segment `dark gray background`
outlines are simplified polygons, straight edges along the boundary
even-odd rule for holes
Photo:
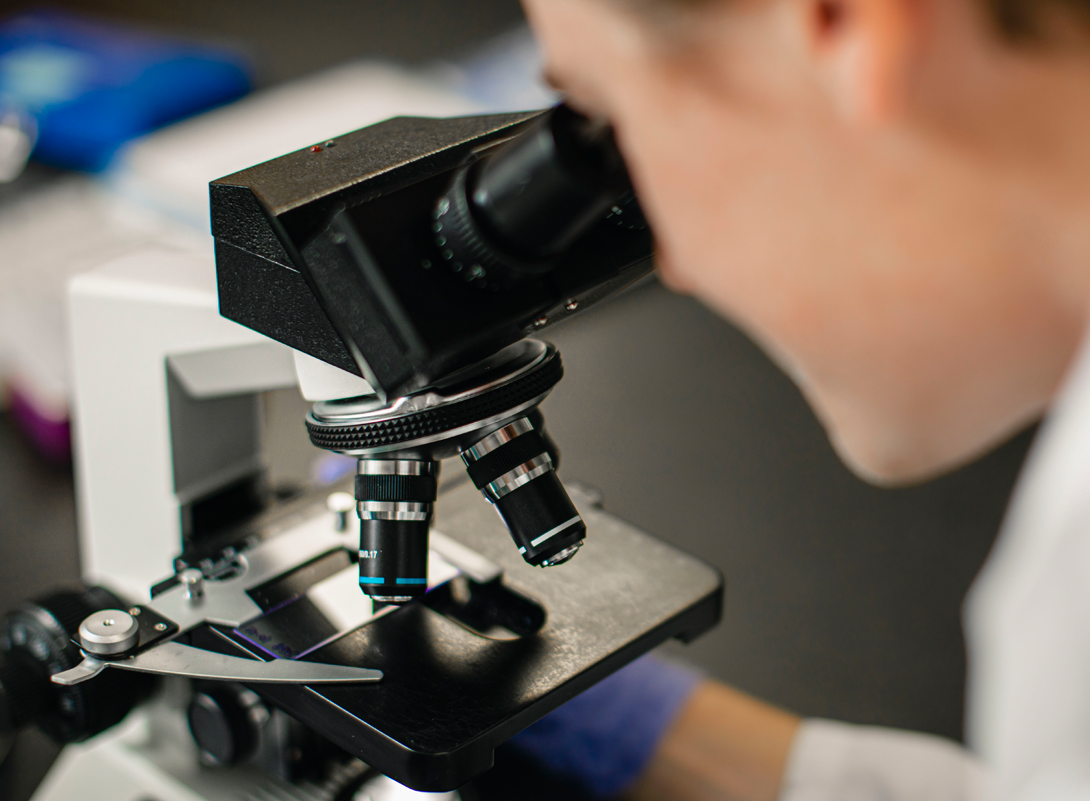
[[[730,582],[724,624],[682,653],[715,676],[799,712],[961,736],[964,659],[959,617],[961,599],[990,547],[1029,440],[1028,433],[964,470],[917,489],[879,490],[861,483],[840,465],[798,392],[743,336],[690,299],[678,297],[651,283],[557,330],[552,337],[563,352],[568,375],[544,406],[551,428],[564,453],[563,477],[600,488],[609,510],[719,565]],[[506,0],[400,0],[306,3],[277,0],[192,0],[186,3],[138,3],[131,0],[70,0],[62,5],[243,42],[254,55],[266,84],[358,56],[388,56],[420,62],[452,56],[521,20],[517,3]],[[72,482],[70,471],[43,465],[0,414],[0,610],[51,586],[78,578]],[[42,736],[29,732],[0,771],[0,798],[25,798],[55,752]]]
[[[306,2],[299,0],[186,0],[182,2],[148,2],[144,0],[50,0],[49,5],[140,23],[209,40],[222,40],[242,47],[252,56],[261,84],[274,83],[354,58],[388,58],[422,63],[456,56],[481,41],[510,29],[524,20],[518,0],[333,0]],[[0,0],[0,13],[43,5],[35,2]]]

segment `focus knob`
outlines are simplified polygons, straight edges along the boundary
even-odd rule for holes
[[[261,723],[269,716],[256,694],[242,688],[218,687],[197,692],[193,697],[188,707],[187,718],[192,735],[199,749],[201,762],[210,767],[227,767],[239,764],[252,756],[257,747]]]
[[[6,734],[13,734],[39,717],[50,712],[55,702],[48,676],[21,659],[0,657],[0,737]]]
[[[63,590],[23,604],[0,619],[0,732],[16,730],[33,722],[57,742],[64,743],[81,741],[121,721],[133,707],[149,695],[155,685],[155,677],[110,670],[87,682],[67,687],[51,683],[51,675],[73,668],[83,659],[80,649],[73,643],[82,623],[92,618],[113,623],[100,629],[107,641],[117,636],[104,634],[122,628],[131,639],[132,616],[120,610],[128,606],[119,598],[99,586],[70,591]],[[103,610],[113,610],[102,617]]]

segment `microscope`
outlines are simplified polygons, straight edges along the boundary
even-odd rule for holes
[[[560,353],[534,336],[608,298],[650,272],[653,245],[610,130],[563,105],[547,111],[444,119],[394,118],[211,182],[214,259],[154,249],[135,251],[74,280],[70,294],[76,401],[81,558],[86,586],[25,603],[0,623],[0,732],[35,723],[68,747],[35,799],[153,797],[161,801],[201,798],[378,798],[375,781],[435,793],[456,791],[492,765],[495,747],[570,698],[671,637],[689,641],[716,624],[721,614],[724,581],[715,569],[604,512],[592,494],[559,481],[560,455],[539,406],[564,375]],[[261,392],[294,385],[313,406],[304,423],[313,446],[355,459],[355,475],[343,485],[276,502],[267,491],[260,441]]]

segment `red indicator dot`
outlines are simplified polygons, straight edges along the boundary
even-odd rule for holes
[[[317,145],[310,147],[310,152],[317,153],[317,152],[321,152],[323,150],[322,146],[318,145]]]

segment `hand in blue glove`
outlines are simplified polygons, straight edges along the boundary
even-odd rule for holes
[[[620,794],[631,787],[647,767],[663,735],[677,717],[703,677],[693,669],[650,655],[627,666],[570,701],[511,739],[510,744],[551,771],[584,786],[594,797],[607,798]]]

